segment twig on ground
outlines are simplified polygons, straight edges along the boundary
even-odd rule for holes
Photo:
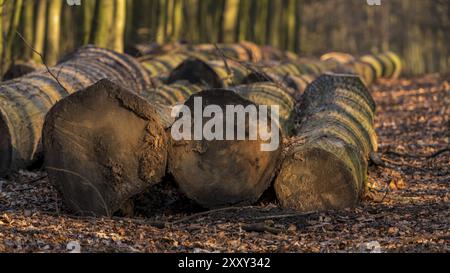
[[[401,157],[420,158],[433,158],[437,157],[442,154],[450,151],[450,147],[447,147],[430,154],[417,154],[401,153],[389,150],[390,151],[385,152],[385,154],[389,154]]]
[[[213,214],[219,212],[221,212],[233,210],[240,210],[254,208],[254,206],[249,206],[245,207],[229,207],[212,210],[207,211],[190,215],[181,219],[174,221],[170,222],[171,225],[177,224],[202,216]]]
[[[277,215],[272,215],[264,216],[253,218],[253,220],[269,220],[278,219],[291,218],[295,217],[308,216],[317,213],[317,211],[312,211],[310,212],[300,213],[296,213]]]

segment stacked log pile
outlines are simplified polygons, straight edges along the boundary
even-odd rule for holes
[[[49,72],[41,70],[0,85],[5,91],[0,97],[1,121],[0,125],[1,143],[2,169],[8,171],[29,165],[41,150],[39,143],[45,114],[51,108],[45,120],[43,135],[46,164],[50,180],[60,192],[67,207],[77,214],[111,215],[129,205],[129,200],[170,174],[185,195],[206,208],[255,203],[274,181],[277,197],[282,206],[303,211],[342,208],[356,204],[364,189],[369,154],[377,149],[376,136],[373,127],[375,105],[366,86],[379,78],[397,77],[402,67],[397,55],[390,53],[364,56],[360,58],[334,53],[322,56],[322,60],[299,58],[291,54],[245,42],[239,44],[207,45],[177,45],[173,51],[162,51],[135,60],[127,56],[92,47],[85,48],[67,57],[49,71],[59,75],[56,81]],[[211,105],[218,106],[225,114],[228,106],[238,106],[247,109],[256,109],[255,115],[249,114],[244,124],[234,124],[233,133],[243,128],[244,137],[232,140],[196,138],[174,140],[173,135],[185,114],[190,116],[191,135],[195,137],[194,107],[200,98],[202,102],[202,113]],[[260,106],[279,106],[278,121],[272,129],[290,143],[286,148],[281,144],[269,152],[260,149],[268,140],[250,138],[252,128],[262,114]],[[174,115],[172,107],[180,103],[190,111]],[[208,124],[216,113],[202,116],[202,125]],[[267,120],[269,129],[273,121],[273,111]],[[223,116],[223,129],[228,126]],[[326,74],[330,72],[345,74]]]

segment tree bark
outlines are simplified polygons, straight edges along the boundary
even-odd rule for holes
[[[275,181],[275,189],[277,197],[283,207],[304,211],[339,209],[356,205],[365,191],[367,176],[367,163],[370,153],[377,150],[376,134],[374,128],[374,122],[375,104],[369,92],[358,76],[330,75],[326,74],[321,76],[309,86],[304,95],[302,102],[295,107],[301,111],[297,113],[295,132],[297,136],[293,138],[288,148],[278,176]]]

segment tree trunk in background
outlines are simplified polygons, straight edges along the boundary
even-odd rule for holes
[[[238,41],[242,41],[247,39],[247,33],[249,25],[249,20],[250,6],[251,2],[249,1],[240,1],[239,9],[238,24],[238,32],[237,39]]]
[[[2,70],[3,68],[4,70],[5,66],[9,66],[12,61],[14,50],[13,46],[14,44],[15,38],[17,35],[16,31],[17,31],[20,21],[21,14],[22,12],[23,0],[16,0],[14,3],[13,11],[13,15],[12,15],[9,27],[7,37],[5,48],[5,54],[3,66]],[[2,72],[4,71],[3,69]]]
[[[61,15],[63,0],[49,0],[47,15],[48,19],[47,20],[47,30],[46,47],[45,45],[46,51],[45,56],[46,64],[51,66],[56,64],[58,60],[59,56],[60,43],[61,21]]]
[[[302,25],[302,16],[303,18],[302,10],[302,6],[303,4],[301,0],[297,0],[295,6],[295,34],[294,47],[294,51],[298,53],[301,51],[301,39],[302,33],[301,29]]]
[[[3,35],[4,37],[3,26],[3,17],[0,17],[0,74],[1,72],[0,77],[4,76],[3,75],[3,68],[4,52],[4,48],[3,44],[4,42]],[[3,14],[3,8],[5,3],[3,2],[6,0],[0,0],[0,14]]]
[[[83,7],[83,44],[88,44],[90,40],[93,23],[94,11],[95,13],[96,0],[85,0],[82,5]]]
[[[118,52],[122,53],[124,50],[124,40],[125,36],[124,35],[125,31],[126,19],[126,0],[115,0],[115,6],[114,27],[114,40],[113,49]]]
[[[32,44],[34,39],[34,7],[35,1],[33,0],[26,0],[24,4],[24,11],[23,19],[24,17],[23,26],[23,35],[25,39],[28,43]],[[27,60],[33,55],[31,48],[25,45],[23,45],[23,52],[22,59]]]
[[[166,19],[165,36],[167,37],[166,40],[172,40],[173,36],[173,32],[174,28],[173,24],[174,22],[174,0],[166,0]]]
[[[267,42],[271,45],[275,47],[279,47],[280,45],[279,35],[280,23],[280,16],[282,8],[281,4],[276,5],[275,1],[269,1],[268,19],[266,23],[267,23],[266,28],[268,41]]]
[[[166,8],[167,2],[166,0],[159,0],[158,10],[159,16],[159,22],[157,31],[156,36],[156,41],[159,43],[164,43],[166,39],[166,33],[167,15],[166,11],[167,12]]]
[[[114,2],[110,0],[97,0],[95,9],[95,13],[93,21],[92,33],[90,43],[94,44],[100,47],[107,48],[111,48],[111,31],[113,24],[114,6]]]
[[[184,0],[175,0],[174,5],[173,29],[172,40],[175,41],[179,41],[181,37],[181,34],[183,25],[183,6]]]
[[[295,45],[295,37],[297,33],[296,30],[296,2],[299,0],[288,0],[287,5],[287,9],[285,15],[285,16],[287,20],[287,26],[286,28],[287,30],[285,39],[286,43],[286,49],[287,49],[293,52],[296,50]]]
[[[46,29],[46,18],[47,4],[47,0],[39,0],[38,3],[36,15],[35,28],[35,35],[33,44],[33,48],[38,52],[42,54],[44,54],[44,45]],[[39,63],[42,61],[39,55],[34,53],[32,58],[35,62]]]
[[[257,11],[256,24],[255,42],[261,45],[266,44],[266,27],[267,15],[268,1],[271,1],[269,0],[256,0],[258,9]]]

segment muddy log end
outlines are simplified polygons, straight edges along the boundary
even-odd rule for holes
[[[267,142],[245,139],[247,140],[185,140],[175,141],[169,151],[169,169],[181,189],[187,196],[206,208],[213,208],[241,204],[248,204],[256,201],[269,186],[280,158],[281,148],[271,151],[262,151],[260,145]],[[214,89],[201,92],[192,96],[185,104],[193,112],[194,98],[202,97],[203,109],[209,105],[219,105],[225,116],[225,105],[241,105],[245,107],[254,104],[231,91],[220,89]],[[246,124],[246,136],[248,133],[248,118]],[[204,125],[210,118],[203,118]],[[224,133],[226,128],[224,123]],[[236,133],[236,123],[234,129]]]
[[[277,197],[283,207],[293,209],[304,212],[315,211],[323,211],[331,209],[341,209],[355,206],[359,202],[361,195],[361,168],[365,170],[364,166],[355,167],[355,161],[360,162],[358,153],[350,147],[347,147],[346,153],[336,153],[327,149],[326,144],[322,147],[318,142],[313,145],[302,145],[287,155],[282,165],[280,173],[276,179],[274,185]]]
[[[89,214],[110,216],[120,208],[132,196],[142,191],[149,186],[160,181],[165,173],[167,157],[168,138],[165,133],[165,127],[160,120],[159,113],[144,99],[107,80],[103,80],[90,87],[74,94],[62,100],[51,109],[46,118],[43,135],[46,163],[50,180],[61,193],[64,202],[68,208],[79,214]]]

